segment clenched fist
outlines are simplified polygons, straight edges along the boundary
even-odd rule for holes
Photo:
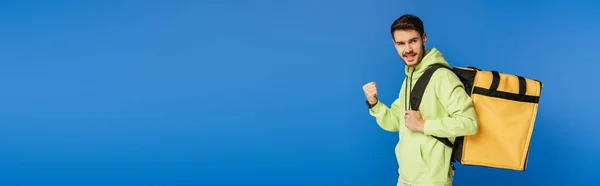
[[[419,111],[418,111],[409,110],[405,112],[404,120],[405,118],[405,126],[410,129],[414,131],[424,132],[424,127],[425,121],[423,120]]]
[[[374,82],[370,82],[364,85],[363,84],[363,89],[366,98],[370,105],[371,104],[376,104],[378,100],[377,97],[377,90],[376,83]]]

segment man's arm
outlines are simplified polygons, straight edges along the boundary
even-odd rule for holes
[[[452,72],[446,69],[439,69],[436,73],[435,81],[432,81],[435,91],[441,103],[451,116],[438,119],[425,120],[424,129],[424,134],[440,137],[450,137],[465,136],[475,134],[478,129],[478,119],[471,99],[465,91],[464,86],[458,77]]]
[[[392,105],[391,109],[389,108],[378,100],[376,104],[369,110],[369,112],[372,116],[376,117],[376,120],[379,126],[383,129],[390,132],[398,132],[399,130],[399,113],[404,113],[398,108],[397,103],[399,99],[396,99]]]

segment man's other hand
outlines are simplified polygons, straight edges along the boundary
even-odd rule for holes
[[[424,130],[424,120],[423,120],[419,111],[414,111],[410,110],[405,112],[405,123],[406,127],[414,131],[416,131],[423,132]]]

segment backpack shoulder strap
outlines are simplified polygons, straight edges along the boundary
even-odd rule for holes
[[[449,67],[441,65],[432,65],[422,74],[416,82],[410,94],[410,107],[414,110],[419,110],[419,109],[422,99],[424,92],[432,76],[437,69],[442,68],[450,69]]]
[[[424,92],[432,76],[437,69],[441,68],[445,68],[451,70],[449,67],[441,65],[433,65],[427,69],[419,78],[415,84],[414,87],[411,92],[410,97],[410,105],[413,110],[419,110],[419,109],[422,99]],[[434,136],[431,136],[437,139],[441,142],[450,147],[453,148],[454,146],[450,141],[448,138],[442,138]]]

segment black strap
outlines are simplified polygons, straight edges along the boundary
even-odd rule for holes
[[[451,70],[450,67],[445,66],[441,65],[433,65],[427,69],[419,78],[416,82],[412,91],[411,90],[410,99],[410,105],[413,110],[418,110],[421,103],[424,92],[433,74],[437,69],[441,68],[445,68]],[[454,147],[454,146],[448,138],[442,138],[434,136],[431,136],[437,139],[444,144],[452,148]]]
[[[427,69],[419,78],[416,82],[411,92],[410,97],[410,105],[411,109],[415,110],[419,110],[420,105],[422,100],[422,97],[427,86],[433,74],[437,69],[441,68],[445,68],[450,69],[449,67],[441,65],[433,65]]]
[[[437,140],[441,142],[447,146],[451,148],[454,148],[454,146],[451,141],[447,138],[443,138],[435,136],[431,136],[433,137],[437,139]]]
[[[472,66],[468,66],[467,68],[475,69],[476,70],[480,71],[480,69]]]
[[[499,72],[495,71],[491,71],[491,72],[493,76],[492,82],[490,86],[490,90],[493,91],[497,91],[500,81],[500,76]],[[518,77],[519,85],[519,95],[525,95],[526,93],[526,91],[527,83],[525,78],[521,76],[516,76]]]
[[[527,88],[526,80],[525,78],[521,76],[517,76],[519,81],[519,94],[521,95],[525,95],[526,93],[526,86]]]
[[[499,72],[495,71],[491,71],[493,75],[492,84],[491,82],[490,90],[492,91],[496,91],[499,85],[500,80],[500,76]]]

